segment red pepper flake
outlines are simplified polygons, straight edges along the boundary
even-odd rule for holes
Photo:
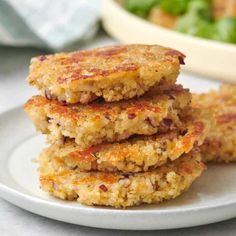
[[[43,61],[47,59],[47,56],[46,55],[42,55],[38,57],[39,62],[40,61]]]
[[[128,118],[131,119],[133,119],[137,116],[133,113],[129,113],[131,114],[128,114]]]
[[[145,121],[154,128],[156,127],[155,122],[152,118],[148,117],[148,119],[147,117]]]
[[[107,112],[105,112],[104,115],[106,119],[110,120],[110,114]]]
[[[64,144],[70,140],[70,138],[65,136],[62,136],[61,140],[62,144]],[[59,126],[60,126],[60,125],[59,124]]]
[[[204,124],[203,123],[199,121],[200,122],[195,122],[194,127],[194,135],[198,135],[202,133],[204,129]]]
[[[186,129],[184,130],[182,130],[179,132],[181,136],[183,136],[187,134],[188,130]]]
[[[122,173],[122,176],[125,178],[123,179],[128,179],[133,176],[134,176],[134,173],[128,172],[130,173]]]
[[[130,174],[128,173],[124,173],[121,175],[125,177],[123,178],[129,178]]]
[[[79,154],[82,159],[88,159],[92,157],[94,157],[94,155],[102,149],[102,146],[100,145],[96,145],[98,146],[93,146],[83,151],[77,151],[76,154]],[[72,153],[71,153],[72,155],[74,154]]]
[[[68,78],[66,78],[58,77],[57,80],[57,82],[61,84],[67,82]]]
[[[52,94],[50,90],[46,89],[45,90],[45,96],[48,100],[52,100],[57,98]]]
[[[170,127],[171,126],[173,122],[172,119],[166,118],[164,118],[163,121],[164,125],[168,127]]]
[[[104,192],[107,192],[108,190],[108,188],[103,184],[98,187]]]

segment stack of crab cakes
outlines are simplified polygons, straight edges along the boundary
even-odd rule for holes
[[[111,206],[117,208],[123,208],[144,203],[156,203],[166,200],[174,199],[189,188],[194,180],[201,175],[206,166],[201,161],[201,154],[199,149],[210,129],[211,118],[207,112],[191,107],[191,95],[189,91],[176,83],[180,68],[180,64],[184,64],[184,55],[176,50],[155,45],[125,45],[107,47],[91,50],[40,56],[32,59],[28,78],[28,82],[40,90],[41,95],[35,96],[28,100],[24,108],[39,131],[47,135],[47,141],[50,145],[41,152],[39,159],[40,184],[43,190],[61,199],[77,200],[82,204]]]

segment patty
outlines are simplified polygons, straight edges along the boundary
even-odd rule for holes
[[[118,46],[112,46],[100,48],[92,50],[71,52],[72,53],[62,53],[51,55],[44,55],[32,58],[27,81],[41,91],[41,93],[50,99],[56,99],[70,103],[79,103],[87,104],[98,97],[102,97],[107,101],[117,101],[127,99],[144,94],[151,87],[161,81],[165,84],[175,83],[180,68],[180,64],[184,63],[184,55],[175,50],[156,45],[122,45]]]
[[[34,123],[37,129],[43,133],[48,135],[48,141],[51,143],[60,142],[64,143],[66,138],[73,138],[80,147],[84,148],[104,142],[111,142],[123,140],[135,134],[151,135],[159,131],[162,132],[173,129],[181,125],[180,116],[185,115],[185,110],[189,108],[191,100],[191,95],[189,91],[185,89],[180,85],[174,85],[166,89],[165,86],[160,89],[154,88],[148,92],[142,97],[125,101],[106,103],[103,101],[97,100],[90,104],[86,105],[77,104],[71,105],[66,105],[60,102],[53,100],[49,100],[42,96],[36,96],[32,98],[25,104],[24,108]]]
[[[201,162],[199,153],[194,152],[187,154],[173,162],[168,162],[167,164],[149,172],[130,174],[98,172],[82,172],[68,168],[56,158],[45,155],[40,156],[40,179],[41,189],[58,198],[69,200],[76,200],[82,204],[91,205],[111,206],[117,208],[125,208],[130,206],[139,205],[143,203],[158,203],[167,200],[174,199],[189,188],[194,180],[199,177],[205,168],[205,165]]]
[[[206,138],[205,142],[201,147],[202,157],[205,162],[226,162],[236,161],[236,85],[226,84],[222,85],[218,91],[212,91],[208,93],[202,94],[193,94],[193,106],[197,107],[203,110],[208,110],[214,116],[215,122]]]
[[[139,136],[117,143],[104,143],[84,149],[79,148],[73,140],[68,140],[63,144],[54,144],[44,150],[41,155],[52,156],[72,169],[78,168],[81,171],[101,171],[116,172],[120,171],[125,172],[135,172],[148,171],[164,164],[169,161],[173,161],[175,160],[185,153],[189,153],[193,148],[202,144],[210,128],[210,123],[207,116],[199,115],[200,114],[198,110],[196,110],[194,115],[185,120],[185,124],[182,129],[177,130],[161,135],[143,136]]]

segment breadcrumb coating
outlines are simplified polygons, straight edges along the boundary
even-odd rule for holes
[[[236,85],[230,84],[223,84],[218,91],[212,91],[208,93],[202,94],[193,94],[193,106],[199,108],[203,110],[208,110],[214,116],[215,122],[206,138],[205,142],[201,147],[202,158],[206,162],[229,162],[236,161]]]
[[[125,172],[133,172],[148,171],[164,164],[168,161],[173,161],[177,159],[185,153],[189,153],[194,147],[199,146],[204,142],[205,138],[209,131],[210,127],[210,121],[206,115],[205,116],[196,109],[191,116],[184,120],[184,124],[182,128],[178,130],[168,132],[168,133],[160,135],[156,134],[151,136],[139,136],[117,143],[104,143],[90,147],[91,148],[82,149],[72,140],[68,140],[63,144],[53,144],[44,150],[41,155],[45,155],[57,158],[60,162],[64,162],[67,166],[73,169],[77,168],[81,171],[101,171],[116,172],[120,171]]]
[[[35,125],[37,129],[43,133],[48,135],[48,141],[51,143],[64,143],[66,138],[73,138],[80,147],[84,148],[104,142],[113,142],[123,140],[135,134],[144,135],[151,135],[157,132],[165,132],[176,128],[182,125],[180,119],[190,107],[191,97],[190,92],[179,85],[173,85],[167,89],[164,85],[161,89],[154,88],[138,99],[109,103],[99,100],[87,105],[76,104],[72,105],[67,105],[53,100],[49,100],[42,96],[36,96],[32,98],[25,104],[24,108]]]
[[[93,205],[110,206],[116,208],[124,208],[137,205],[144,203],[159,203],[165,200],[174,199],[188,189],[194,180],[200,176],[205,169],[205,165],[201,162],[199,153],[194,152],[187,154],[173,162],[170,162],[154,170],[147,172],[131,174],[124,173],[88,172],[82,172],[68,168],[56,158],[45,155],[40,156],[40,182],[42,190],[43,190],[56,197],[67,200],[76,200],[80,203],[88,205]]]

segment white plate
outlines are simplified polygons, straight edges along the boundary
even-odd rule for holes
[[[161,27],[153,24],[124,10],[115,0],[103,0],[103,13],[102,15],[103,25],[105,29],[110,35],[124,43],[135,43],[154,44],[158,44],[177,49],[181,51],[186,55],[186,64],[183,69],[216,79],[227,81],[236,82],[236,45],[225,43],[194,37]]]
[[[0,196],[10,202],[18,206],[34,213],[54,219],[81,225],[103,228],[118,229],[132,229],[139,230],[166,229],[195,226],[219,221],[235,217],[236,215],[236,164],[210,166],[203,176],[194,183],[190,190],[175,200],[157,205],[145,205],[125,210],[117,210],[112,208],[83,206],[75,202],[68,202],[56,199],[49,196],[40,190],[37,179],[37,164],[33,161],[45,145],[43,136],[35,135],[35,130],[21,108],[17,108],[4,113],[0,117],[0,145],[1,149],[0,160]]]

